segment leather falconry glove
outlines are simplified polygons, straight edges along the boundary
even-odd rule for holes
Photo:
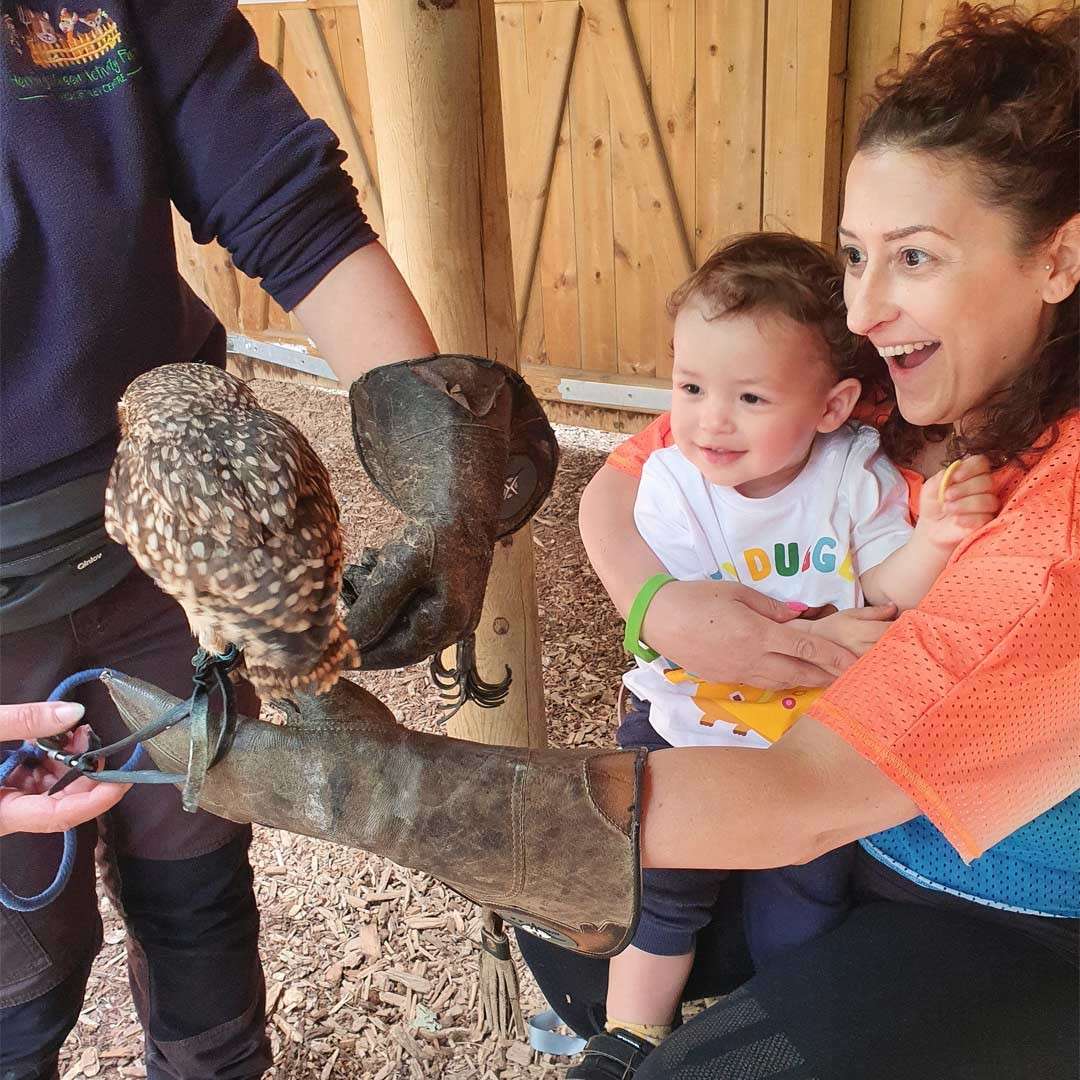
[[[377,698],[345,679],[325,695],[283,703],[288,723],[281,726],[237,716],[226,751],[207,772],[197,799],[200,807],[232,821],[258,823],[359,848],[436,877],[472,901],[492,908],[509,922],[576,951],[603,957],[617,953],[632,938],[640,904],[639,816],[644,750],[531,749],[493,746],[413,731],[399,724]],[[178,699],[141,680],[106,670],[101,677],[126,725],[134,732],[178,704]],[[158,768],[183,775],[189,761],[189,720],[184,720],[144,743]]]
[[[355,380],[349,391],[356,451],[363,467],[381,493],[410,519],[400,536],[382,548],[365,552],[360,565],[346,568],[342,597],[349,609],[346,622],[366,669],[402,667],[435,655],[456,642],[468,642],[479,621],[495,542],[524,525],[550,492],[559,456],[554,434],[533,392],[517,373],[496,362],[472,356],[446,354],[382,366]],[[472,663],[467,654],[459,669]]]

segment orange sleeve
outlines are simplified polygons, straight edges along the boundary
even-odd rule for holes
[[[620,444],[609,454],[605,464],[634,477],[640,477],[646,459],[655,451],[673,444],[669,413],[663,413],[640,432],[630,437]]]
[[[1080,421],[1063,422],[1059,440],[1028,473],[1018,475],[998,517],[959,547],[920,607],[902,615],[881,641],[811,707],[809,713],[841,736],[906,791],[967,862],[1080,788]]]

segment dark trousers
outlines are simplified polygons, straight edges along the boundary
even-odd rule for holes
[[[850,906],[850,877],[854,845],[849,845],[821,856],[808,864],[744,873],[742,885],[742,921],[752,960],[759,968],[783,952],[796,947],[841,924]],[[678,956],[692,952],[698,933],[712,921],[717,895],[729,872],[721,870],[648,869],[643,872],[641,914],[633,945],[653,955]],[[630,709],[622,719],[615,739],[620,747],[642,747],[653,752],[670,746],[651,726],[649,704],[629,694]]]
[[[636,1080],[1014,1080],[1075,1080],[1080,1073],[1080,992],[1077,967],[1077,920],[1046,920],[1001,914],[968,902],[930,895],[922,903],[911,898],[917,888],[904,883],[896,898],[857,890],[853,910],[837,928],[777,958],[751,976],[739,914],[740,873],[723,882],[714,921],[701,935],[684,999],[727,995],[671,1034],[637,1071]],[[603,1029],[608,963],[566,951],[520,931],[516,936],[523,956],[552,1007],[576,1033],[588,1038]],[[1024,928],[1025,921],[1053,930],[1055,948]]]
[[[264,982],[258,952],[258,916],[247,854],[251,829],[202,812],[190,815],[181,809],[178,792],[170,786],[136,786],[101,820],[81,826],[75,868],[70,882],[54,903],[39,912],[20,914],[0,908],[0,1078],[12,1080],[54,1076],[59,1049],[78,1018],[91,963],[101,944],[102,929],[97,907],[94,851],[97,843],[102,882],[127,923],[129,976],[136,1008],[145,1031],[148,1078],[218,1079],[256,1077],[271,1066],[264,1014]],[[138,571],[100,599],[55,622],[0,638],[0,694],[5,702],[42,700],[65,676],[82,669],[108,665],[183,697],[190,691],[194,645],[183,612]],[[0,839],[0,875],[8,887],[26,896],[38,892],[51,881],[59,861],[60,837],[18,834]],[[106,743],[127,733],[100,683],[82,686],[71,695],[85,705],[88,721]],[[251,715],[259,704],[247,686],[237,692],[244,711]]]

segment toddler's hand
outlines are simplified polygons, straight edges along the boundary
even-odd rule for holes
[[[807,628],[810,632],[822,636],[860,656],[869,651],[890,627],[897,614],[896,605],[888,604],[844,610],[824,617],[808,624]]]
[[[920,498],[920,509],[916,532],[935,546],[951,550],[971,533],[993,519],[1000,507],[1000,502],[992,490],[990,462],[984,455],[976,455],[960,461],[925,481]]]

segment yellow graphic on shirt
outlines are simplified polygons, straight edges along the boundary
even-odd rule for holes
[[[674,684],[696,684],[692,699],[702,714],[698,722],[703,726],[712,727],[718,720],[734,725],[734,734],[745,735],[751,730],[770,742],[776,742],[823,692],[821,688],[796,688],[779,691],[770,691],[738,684],[708,683],[678,667],[664,671],[665,678]]]

